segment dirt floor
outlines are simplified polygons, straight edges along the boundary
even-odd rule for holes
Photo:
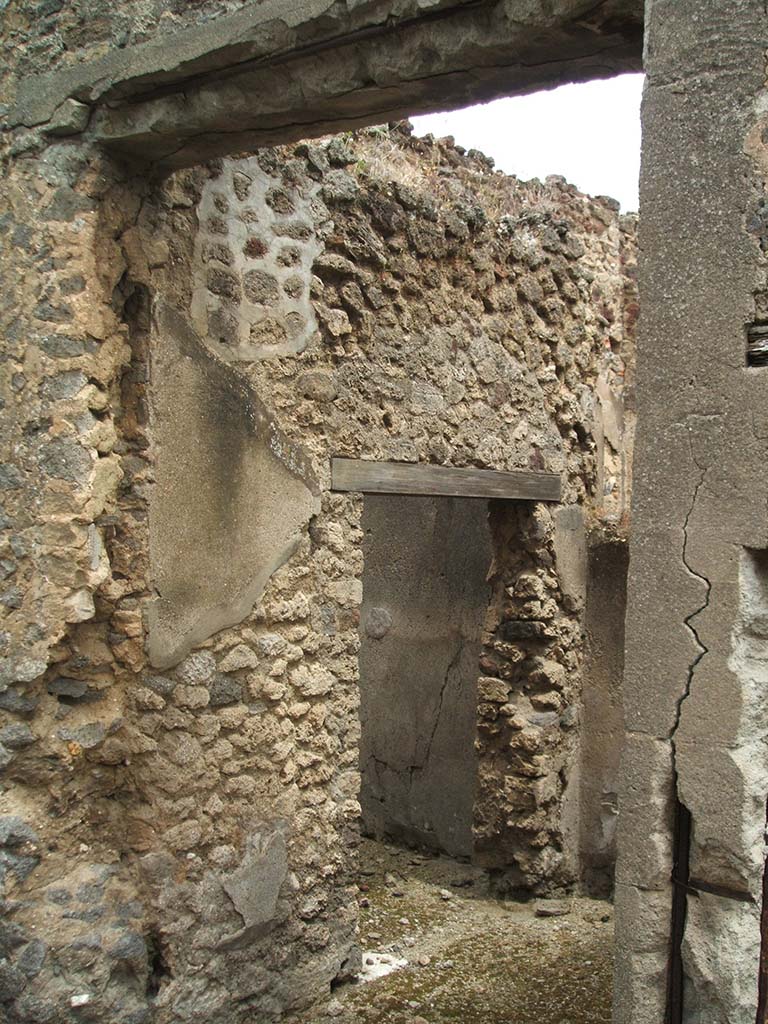
[[[363,949],[363,980],[336,988],[327,1003],[296,1019],[297,1024],[482,1024],[605,1024],[611,1019],[613,921],[610,903],[585,898],[523,902],[499,901],[490,897],[483,873],[465,864],[365,840],[360,858],[361,945]],[[392,972],[376,978],[385,969]]]

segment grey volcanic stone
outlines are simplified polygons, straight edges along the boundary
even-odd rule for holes
[[[43,448],[40,455],[40,464],[43,471],[52,477],[74,482],[83,481],[92,468],[92,460],[90,454],[77,442],[70,440],[49,441]]]
[[[19,749],[29,745],[35,741],[35,737],[28,725],[21,723],[12,723],[0,729],[0,744],[8,748],[15,749]]]
[[[72,698],[79,698],[85,695],[88,689],[88,685],[86,681],[65,677],[56,677],[48,683],[47,689],[50,694],[57,696],[64,696]]]
[[[0,1002],[9,1002],[21,993],[25,987],[27,979],[19,969],[8,962],[0,961]]]
[[[18,690],[14,688],[10,688],[0,693],[0,710],[5,710],[20,715],[31,715],[35,710],[38,704],[37,698],[31,698],[24,695]]]
[[[38,843],[38,837],[34,830],[18,816],[6,816],[0,818],[0,847],[15,847],[27,843]]]
[[[222,673],[218,673],[209,684],[210,706],[215,707],[242,702],[244,695],[244,685],[233,677]]]
[[[85,749],[90,749],[99,745],[106,738],[106,731],[104,725],[99,722],[88,723],[74,728],[66,728],[59,730],[59,737],[64,740],[75,742]]]
[[[40,939],[34,939],[20,950],[15,962],[15,966],[28,978],[34,978],[40,973],[47,953],[47,945]]]

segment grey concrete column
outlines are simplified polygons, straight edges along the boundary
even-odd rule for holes
[[[670,943],[674,809],[678,801],[691,813],[690,878],[708,891],[686,897],[684,934],[679,946],[683,972],[683,1020],[699,1023],[753,1021],[757,998],[758,923],[766,791],[766,689],[759,684],[768,642],[760,637],[764,561],[753,549],[766,548],[768,369],[746,368],[746,329],[763,307],[764,250],[768,241],[763,205],[765,148],[763,141],[765,48],[768,32],[765,4],[756,0],[654,0],[646,5],[646,69],[641,206],[641,328],[638,363],[639,425],[636,452],[626,649],[624,754],[618,875],[616,1022],[659,1024],[664,1019]]]

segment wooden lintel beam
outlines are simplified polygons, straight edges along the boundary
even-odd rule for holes
[[[344,458],[332,458],[332,491],[371,493],[504,499],[557,502],[561,501],[561,483],[559,474],[547,472],[519,471],[502,472],[469,468],[458,468],[421,464],[370,461]]]

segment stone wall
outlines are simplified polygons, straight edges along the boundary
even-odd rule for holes
[[[5,1005],[9,1020],[44,1020],[69,1011],[71,1000],[91,1001],[106,1014],[122,1020],[147,1003],[144,980],[148,970],[144,914],[132,868],[121,861],[124,808],[131,790],[128,765],[107,753],[118,731],[129,749],[147,750],[147,743],[125,719],[125,685],[143,665],[142,620],[110,543],[120,503],[131,501],[126,445],[119,435],[121,375],[132,355],[113,294],[126,266],[119,239],[133,221],[139,206],[139,189],[96,153],[66,142],[51,145],[44,153],[6,150],[2,227],[4,360],[2,365],[3,411],[3,590],[1,706],[3,719],[2,857],[6,903],[2,939]],[[140,573],[148,553],[134,550],[134,571]],[[98,765],[90,757],[96,746],[105,749]]]
[[[36,79],[53,71],[76,73],[78,64],[113,58],[132,53],[134,47],[160,42],[166,45],[179,30],[208,26],[209,32],[214,19],[248,6],[247,0],[206,0],[190,5],[178,0],[130,0],[118,8],[99,3],[90,5],[84,2],[65,3],[60,0],[46,0],[34,5],[11,0],[4,9],[0,82],[5,104],[13,99],[21,83],[32,84]],[[89,113],[86,94],[74,103],[83,108],[86,124]],[[59,90],[56,103],[66,98]]]
[[[496,558],[490,630],[480,665],[483,673],[479,681],[479,789],[477,802],[476,839],[477,860],[496,875],[500,891],[553,891],[570,887],[579,874],[578,851],[571,819],[578,821],[578,742],[583,656],[582,633],[583,594],[571,594],[557,557],[556,518],[546,506],[500,507],[493,510]]]
[[[187,267],[197,196],[178,189],[159,214],[181,230],[170,244],[156,231],[158,201],[146,202],[153,156],[179,164],[416,111],[638,67],[644,6],[648,84],[644,113],[642,433],[637,463],[627,640],[626,726],[618,887],[616,1021],[659,1022],[668,1012],[670,934],[684,998],[676,1019],[753,1019],[762,849],[763,736],[752,705],[760,627],[750,616],[765,538],[765,376],[744,366],[745,324],[765,321],[765,7],[756,0],[719,4],[706,0],[465,4],[446,1],[391,3],[248,4],[240,11],[219,3],[112,5],[11,0],[3,6],[3,173],[0,219],[3,437],[2,747],[2,852],[9,922],[2,930],[2,993],[9,1020],[42,1021],[73,1015],[115,1020],[222,1015],[223,977],[247,1014],[263,999],[253,978],[236,987],[219,958],[184,959],[190,933],[202,914],[202,862],[156,834],[184,810],[160,804],[151,768],[153,713],[189,729],[221,728],[239,739],[243,703],[215,704],[238,691],[240,669],[207,678],[210,711],[189,709],[189,695],[167,683],[144,710],[131,702],[145,659],[143,606],[149,598],[147,504],[154,458],[145,402],[155,272],[171,260]],[[211,913],[232,914],[221,934],[260,928],[236,884],[256,856],[271,889],[258,900],[279,917],[283,850],[278,822],[232,835],[233,859],[215,870]],[[730,890],[694,896],[671,884],[675,806],[689,810],[695,824],[689,857],[702,883]],[[357,551],[357,510],[328,496],[322,472],[314,499],[354,535],[341,560]],[[218,385],[242,401],[243,424],[274,405],[219,372]],[[161,901],[143,875],[170,871],[171,928],[160,935]],[[609,459],[617,436],[604,413],[610,402],[597,377],[603,413],[591,436]],[[274,608],[304,612],[292,578]],[[245,573],[233,576],[230,611],[250,597]],[[212,665],[196,669],[167,681],[196,688]],[[129,155],[127,167],[105,158],[94,137]],[[352,924],[341,926],[330,947],[349,945]],[[525,362],[550,347],[537,332]],[[172,299],[171,308],[188,309],[192,291]],[[146,844],[142,871],[129,841]],[[295,962],[323,961],[310,945]],[[359,444],[359,427],[343,440],[342,450]],[[487,274],[472,294],[490,297]],[[281,467],[296,480],[290,451]],[[222,633],[236,648],[244,635]]]
[[[51,145],[42,159],[16,153],[3,226],[13,240],[11,274],[24,301],[5,311],[10,350],[4,365],[11,425],[5,481],[9,530],[4,627],[2,840],[11,923],[4,934],[9,1019],[38,1020],[84,1005],[93,1017],[119,1021],[270,1019],[307,1001],[355,964],[355,908],[351,857],[358,826],[358,637],[362,568],[361,497],[329,492],[329,458],[338,455],[508,469],[544,468],[562,473],[566,506],[621,518],[624,484],[605,468],[615,456],[605,420],[607,386],[615,410],[625,362],[632,360],[621,252],[634,227],[607,201],[586,199],[559,180],[523,185],[495,173],[481,155],[379,129],[212,165],[156,182],[132,178],[73,142]],[[476,836],[508,884],[548,889],[571,884],[578,870],[565,851],[580,688],[579,609],[557,564],[557,524],[545,507],[495,512],[494,610],[483,657],[481,779],[501,789],[511,742],[519,779],[533,779],[534,807],[513,806],[520,787],[510,784],[505,825],[493,822],[481,797],[476,809]],[[42,209],[33,232],[27,211]]]

